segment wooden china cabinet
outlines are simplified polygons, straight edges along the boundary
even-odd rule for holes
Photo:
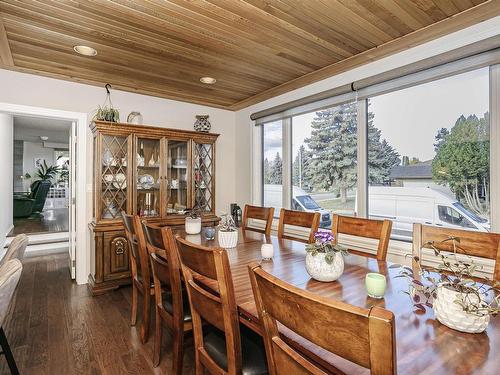
[[[129,248],[121,218],[121,211],[142,216],[147,221],[156,224],[183,227],[186,215],[185,210],[199,208],[202,212],[203,225],[216,225],[220,219],[215,215],[215,144],[219,134],[205,133],[140,125],[94,121],[90,126],[94,138],[94,180],[93,184],[94,204],[94,217],[89,226],[92,234],[91,267],[88,284],[93,295],[101,294],[130,282],[129,257]]]

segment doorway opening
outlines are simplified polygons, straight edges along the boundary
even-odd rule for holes
[[[13,120],[14,137],[13,142],[13,228],[9,234],[10,238],[22,233],[31,236],[37,236],[39,242],[43,240],[48,243],[69,241],[70,196],[71,157],[70,152],[72,121],[19,115],[14,115]]]

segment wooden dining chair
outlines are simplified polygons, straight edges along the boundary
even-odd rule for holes
[[[360,237],[369,238],[378,240],[378,244],[376,256],[376,260],[386,260],[392,226],[392,222],[389,220],[377,220],[344,216],[335,214],[333,217],[332,230],[336,243],[337,242],[339,233]],[[361,255],[370,256],[372,255],[364,252],[349,250]]]
[[[388,310],[378,307],[367,309],[353,306],[337,300],[322,297],[286,283],[263,270],[259,264],[255,263],[249,266],[249,272],[257,309],[262,327],[270,373],[274,375],[309,374],[319,375],[328,373],[303,355],[298,347],[289,345],[283,338],[278,329],[279,322],[299,336],[327,351],[363,367],[371,369],[371,375],[381,375],[396,374],[395,316]]]
[[[267,374],[266,358],[262,338],[257,334],[239,323],[238,313],[227,252],[221,248],[212,248],[196,245],[176,236],[177,249],[181,262],[184,279],[190,302],[192,316],[195,347],[195,354],[196,374],[202,374],[206,368],[211,374]]]
[[[440,251],[453,252],[453,245],[451,241],[442,243],[441,241],[445,240],[451,237],[455,237],[460,239],[459,247],[457,247],[457,253],[484,258],[491,259],[495,261],[493,276],[493,281],[500,281],[500,234],[446,228],[415,223],[413,226],[413,256],[417,256],[422,260],[422,248],[431,248],[429,242],[433,241],[433,245]]]
[[[18,234],[12,241],[8,247],[6,253],[0,261],[0,266],[12,259],[17,259],[21,260],[24,258],[24,254],[29,241],[27,234]]]
[[[162,327],[166,326],[172,334],[173,342],[172,374],[182,374],[184,334],[192,330],[192,323],[188,297],[183,291],[181,277],[181,271],[177,253],[174,248],[176,244],[170,227],[159,228],[143,222],[146,244],[151,260],[155,291],[155,328],[153,359],[153,363],[155,367],[159,365],[160,361],[162,334]]]
[[[139,216],[135,215],[129,215],[122,211],[122,216],[126,235],[129,245],[129,259],[131,272],[132,282],[131,323],[133,327],[136,323],[137,319],[138,297],[139,292],[142,296],[143,300],[142,309],[142,319],[140,331],[141,342],[146,343],[149,337],[150,313],[150,304],[151,298],[154,294],[154,286],[146,244],[141,222]]]
[[[272,223],[274,214],[274,207],[262,207],[249,205],[247,204],[244,208],[242,223],[242,229],[249,230],[265,234],[266,236],[270,236]],[[265,222],[265,229],[256,228],[248,225],[248,220],[250,219],[257,220]]]
[[[3,263],[0,267],[0,350],[1,348],[0,354],[6,355],[5,356],[11,375],[19,375],[19,371],[14,357],[3,328],[15,290],[21,276],[23,266],[19,259],[14,258]]]
[[[291,239],[307,243],[314,243],[314,233],[318,230],[320,221],[320,213],[316,212],[310,212],[290,210],[282,208],[280,212],[279,224],[278,229],[278,238],[283,239]],[[297,236],[293,236],[285,233],[285,225],[291,225],[297,227],[310,228],[309,234],[307,240],[304,239]]]

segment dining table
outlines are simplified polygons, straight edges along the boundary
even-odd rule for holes
[[[392,262],[379,260],[369,255],[360,255],[359,251],[345,256],[345,265],[343,274],[334,282],[322,282],[312,279],[305,267],[305,243],[294,240],[286,240],[239,228],[237,246],[227,250],[234,287],[240,322],[262,335],[262,331],[257,312],[249,276],[248,266],[256,262],[260,263],[265,271],[294,286],[320,296],[340,301],[366,309],[376,306],[384,308],[392,312],[395,318],[397,369],[398,374],[500,374],[500,318],[492,318],[485,332],[478,334],[460,332],[447,327],[435,319],[433,309],[427,309],[425,313],[416,313],[409,296],[403,292],[410,290],[406,278],[397,277],[400,273],[399,268],[391,268]],[[322,349],[293,333],[293,327],[281,327],[283,335],[290,343],[305,355],[332,373],[356,374],[369,373],[368,369],[363,368]],[[365,275],[371,272],[376,272],[385,275],[387,280],[387,289],[383,299],[376,299],[368,296],[365,287]],[[213,240],[207,240],[203,233],[188,236],[183,230],[174,233],[193,243],[210,247],[218,247],[217,234]],[[269,242],[274,248],[274,255],[271,260],[263,260],[261,253],[261,245]]]

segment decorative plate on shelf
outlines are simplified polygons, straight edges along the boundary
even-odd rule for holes
[[[106,182],[108,184],[113,182],[113,178],[114,179],[112,174],[105,174],[103,177],[104,182]]]
[[[117,189],[126,189],[127,184],[126,183],[126,178],[125,174],[121,173],[117,173],[119,174],[116,174],[113,182],[113,186]]]
[[[145,189],[150,189],[154,186],[155,182],[154,177],[148,174],[143,174],[145,175],[140,175],[138,178],[138,184],[140,188]]]

